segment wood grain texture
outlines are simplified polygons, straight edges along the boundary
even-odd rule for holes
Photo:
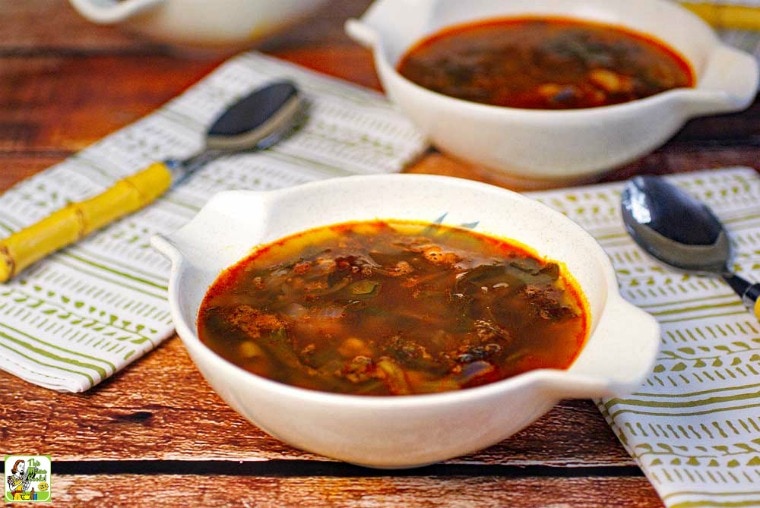
[[[270,460],[304,458],[305,454],[281,443],[240,417],[213,393],[191,362],[180,341],[176,336],[130,367],[84,394],[57,393],[17,380],[6,373],[0,373],[0,401],[17,401],[12,407],[0,406],[0,441],[9,449],[24,453],[50,453],[60,460],[126,459],[175,460]],[[527,465],[584,466],[634,466],[633,462],[619,444],[591,401],[564,401],[528,429],[493,447],[450,462],[523,466]],[[37,434],[40,438],[30,441],[27,436]]]
[[[526,506],[525,500],[530,499],[530,506],[587,507],[613,506],[617,508],[656,507],[662,505],[644,478],[614,478],[598,477],[576,478],[507,478],[495,476],[441,478],[420,476],[319,477],[240,476],[236,475],[134,475],[56,476],[53,486],[54,503],[94,506],[116,506],[254,506],[258,507],[321,506],[366,507],[465,507]]]
[[[532,506],[561,506],[588,507],[611,506],[626,508],[662,506],[659,499],[651,492],[645,479],[641,478],[508,478],[489,476],[471,478],[465,477],[441,478],[420,476],[318,477],[297,477],[218,475],[213,477],[198,475],[101,475],[85,476],[73,475],[55,476],[53,502],[69,505],[88,506],[158,506],[162,505],[287,507],[291,506],[396,507],[426,507],[449,506],[472,507],[521,506],[529,498]]]
[[[531,427],[490,448],[428,468],[395,472],[365,470],[296,450],[271,437],[237,415],[213,393],[192,364],[177,336],[86,394],[56,393],[24,382],[0,371],[0,451],[7,453],[45,453],[53,456],[53,492],[56,503],[89,506],[127,506],[164,504],[286,506],[632,506],[661,506],[657,495],[610,430],[591,400],[563,401]],[[142,39],[115,27],[92,25],[78,16],[65,0],[0,0],[0,185],[0,191],[56,163],[155,110],[213,70],[229,55],[177,53],[173,48]],[[618,181],[639,173],[665,174],[736,165],[760,168],[760,103],[743,112],[691,121],[668,142],[643,158],[600,177],[600,181]],[[381,90],[369,52],[350,41],[342,29],[346,18],[361,15],[371,0],[332,0],[307,21],[262,43],[258,50],[364,87]],[[494,182],[484,172],[432,150],[406,171],[452,175]]]

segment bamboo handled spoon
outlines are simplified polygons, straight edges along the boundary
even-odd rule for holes
[[[661,177],[649,176],[637,176],[630,180],[624,188],[621,198],[621,211],[626,228],[636,243],[654,257],[675,268],[707,275],[721,276],[741,298],[744,304],[760,319],[760,305],[757,300],[760,295],[760,283],[751,283],[733,272],[729,265],[732,255],[732,247],[727,233],[723,225],[708,206]]]
[[[151,203],[169,189],[215,158],[233,152],[265,149],[276,143],[291,131],[300,108],[300,95],[294,84],[288,81],[277,81],[256,90],[226,109],[207,130],[205,148],[200,152],[184,160],[171,159],[154,163],[137,173],[122,179],[103,192],[86,200],[70,204],[32,225],[0,241],[0,282],[5,282],[39,259],[79,240],[108,224]]]

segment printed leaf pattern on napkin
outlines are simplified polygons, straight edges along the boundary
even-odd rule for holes
[[[652,314],[660,323],[662,330],[662,346],[653,371],[641,388],[630,397],[597,401],[598,406],[629,453],[637,460],[667,506],[760,506],[760,321],[742,305],[740,298],[721,279],[696,276],[669,269],[649,256],[630,239],[625,231],[619,209],[622,183],[531,194],[535,198],[559,210],[584,227],[599,241],[613,262],[622,294],[629,301]],[[751,281],[760,281],[760,178],[754,170],[738,168],[673,176],[671,180],[693,195],[708,203],[729,229],[736,252],[733,268]]]
[[[118,179],[140,170],[153,161],[187,156],[202,148],[204,131],[226,105],[269,81],[284,78],[295,80],[307,101],[306,119],[296,133],[269,150],[218,159],[151,206],[116,223],[33,266],[8,283],[0,286],[0,367],[28,381],[57,390],[79,392],[90,388],[157,346],[173,332],[167,301],[168,261],[148,243],[153,234],[172,232],[191,219],[214,192],[240,188],[264,190],[344,175],[397,172],[427,147],[418,132],[379,94],[252,52],[229,60],[189,90],[149,116],[109,136],[59,164],[19,184],[0,196],[0,236],[5,236],[74,201],[81,200],[104,190]]]

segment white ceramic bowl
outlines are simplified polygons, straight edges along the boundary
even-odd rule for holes
[[[175,45],[185,50],[194,49],[236,51],[246,48],[300,21],[324,4],[325,0],[110,0],[69,0],[71,5],[80,15],[94,23],[121,25],[129,31],[146,36],[154,40]]]
[[[754,57],[723,44],[702,20],[671,0],[471,0],[376,0],[360,20],[349,20],[345,27],[352,38],[373,50],[376,69],[387,94],[440,150],[488,170],[487,174],[503,182],[525,188],[550,187],[594,179],[606,171],[636,159],[663,144],[689,119],[696,116],[741,110],[750,104],[756,93],[758,85],[758,66]],[[441,28],[475,20],[524,15],[552,15],[612,24],[653,36],[675,49],[693,66],[696,76],[696,88],[674,90],[625,104],[576,110],[550,111],[489,106],[451,98],[425,89],[402,77],[395,69],[397,62],[410,46]]]
[[[659,343],[659,326],[651,316],[621,299],[611,262],[595,240],[567,217],[529,198],[495,186],[449,177],[404,174],[342,177],[275,191],[230,191],[217,194],[190,223],[168,237],[154,237],[153,245],[173,261],[168,294],[176,329],[193,360],[214,390],[233,408],[264,431],[295,447],[352,463],[385,468],[419,466],[459,456],[493,445],[532,423],[562,399],[621,396],[635,390],[651,370]],[[374,397],[325,393],[292,387],[251,374],[224,360],[197,339],[196,316],[203,296],[220,271],[245,257],[254,247],[309,228],[348,221],[390,218],[434,221],[444,215],[444,224],[477,223],[476,231],[517,240],[535,248],[539,254],[565,263],[587,297],[591,316],[591,334],[579,357],[568,370],[537,370],[485,386],[453,392],[425,395]]]

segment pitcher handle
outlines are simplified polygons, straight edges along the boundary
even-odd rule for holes
[[[114,24],[125,20],[140,12],[144,11],[164,2],[166,0],[69,0],[72,7],[88,20],[100,24]]]

